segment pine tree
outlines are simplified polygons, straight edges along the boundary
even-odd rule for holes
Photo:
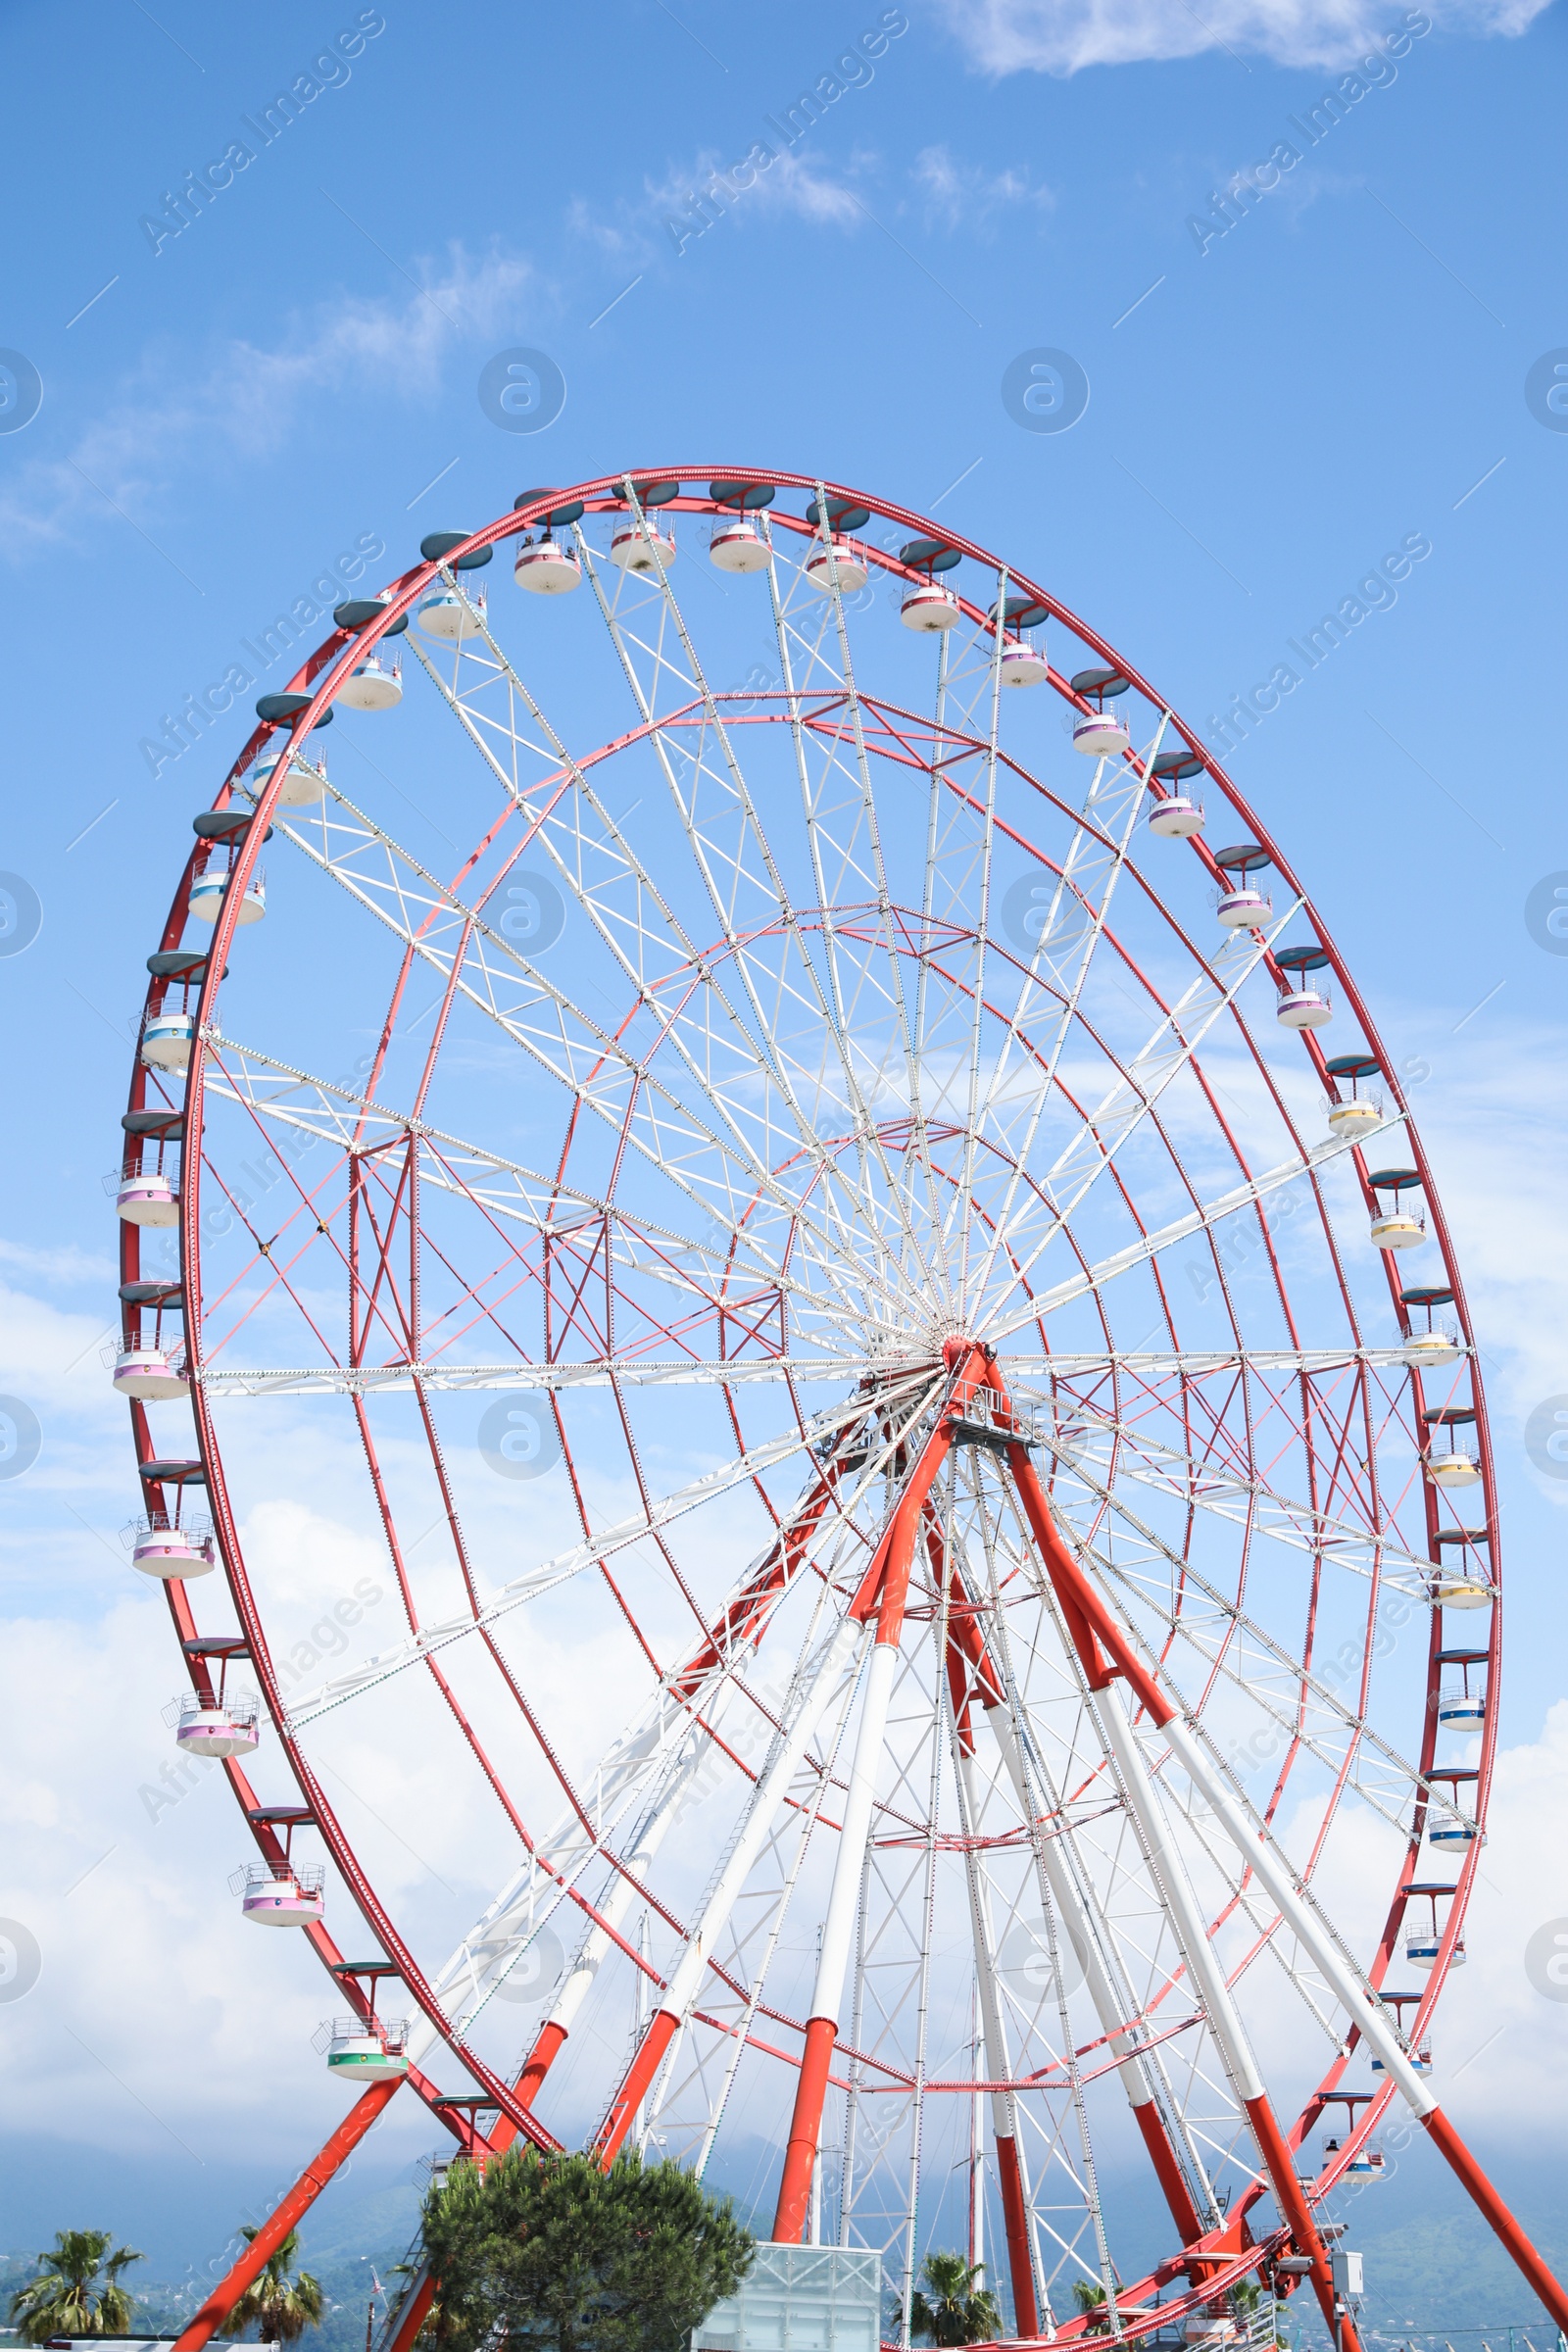
[[[498,2331],[516,2352],[677,2352],[719,2298],[734,2292],[752,2260],[753,2240],[725,2200],[710,2198],[693,2177],[674,2164],[644,2165],[636,2154],[622,2154],[607,2172],[589,2156],[513,2148],[483,2170],[460,2160],[426,2197],[423,2216],[424,2253],[440,2285],[436,2339],[446,2352],[471,2352]]]

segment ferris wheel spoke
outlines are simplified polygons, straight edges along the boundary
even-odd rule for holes
[[[826,1224],[811,1215],[798,1194],[787,1192],[745,1134],[724,1090],[707,1083],[703,1096],[722,1117],[722,1127],[701,1121],[652,1065],[661,1046],[670,1044],[697,1088],[710,1038],[701,1034],[688,1044],[678,1017],[661,1018],[641,1055],[605,1030],[562,992],[538,981],[532,968],[468,909],[463,945],[477,979],[460,974],[456,992],[516,1044],[580,1103],[617,1133],[626,1128],[632,1148],[702,1208],[719,1214],[725,1201],[762,1200],[802,1230],[813,1246],[822,1281],[837,1291],[849,1312],[858,1309],[850,1264],[854,1227],[832,1212]],[[454,956],[342,872],[301,836],[297,843],[451,987]],[[862,1263],[853,1268],[858,1282],[874,1284],[873,1271]],[[523,995],[515,996],[518,974],[523,975]],[[538,1012],[548,1011],[549,1026],[539,1023]],[[376,834],[390,851],[391,836]]]
[[[930,1164],[922,1055],[917,1053],[905,981],[904,955],[894,932],[894,895],[890,885],[866,734],[866,715],[856,674],[842,588],[837,576],[825,488],[817,485],[818,539],[830,558],[827,603],[836,637],[851,764],[843,762],[838,730],[827,747],[827,777],[845,772],[849,787],[842,799],[851,818],[848,833],[836,838],[827,827],[825,799],[811,791],[800,714],[800,682],[794,676],[790,642],[774,591],[779,657],[790,711],[808,845],[824,910],[835,904],[847,871],[864,872],[875,894],[876,914],[870,925],[882,977],[874,981],[869,957],[855,959],[852,987],[846,988],[844,930],[829,920],[825,940],[836,1003],[844,1007],[844,1018],[865,1019],[859,986],[876,987],[876,1016],[892,1025],[885,1052],[902,1066],[915,1159],[920,1168],[929,1212],[936,1209],[937,1188]],[[947,1301],[952,1299],[952,1281],[940,1218],[932,1216],[931,1231],[936,1244],[934,1274]],[[920,1269],[923,1257],[901,1182],[896,1191],[904,1222],[907,1264]],[[826,860],[831,854],[839,870],[829,877]]]
[[[999,581],[999,616],[994,635],[986,713],[982,807],[978,813],[979,899],[977,930],[967,956],[972,981],[964,1079],[963,1147],[957,1183],[947,1213],[956,1224],[960,1292],[966,1301],[970,1296],[970,1255],[975,1237],[973,1215],[976,1158],[985,1112],[982,1105],[986,1028],[986,989],[997,812],[998,750],[1001,716],[1001,664],[1004,631],[1001,614],[1004,584]]]
[[[721,774],[710,768],[705,747],[687,756],[690,779],[680,778],[663,730],[655,726],[651,738],[682,828],[749,1000],[760,1067],[779,1091],[801,1140],[825,1173],[829,1157],[819,1143],[820,1103],[808,1113],[776,1035],[777,1017],[763,1006],[752,965],[764,936],[777,944],[777,965],[762,965],[762,977],[786,999],[791,998],[811,1041],[830,1040],[841,1070],[841,1110],[852,1122],[859,1154],[875,1158],[889,1200],[902,1203],[902,1188],[889,1164],[846,1043],[843,998],[825,992],[806,945],[780,869],[665,569],[658,577],[662,613],[678,638],[686,663],[682,681],[701,703],[707,726],[720,746]],[[655,717],[650,685],[645,686],[595,566],[589,565],[601,611],[614,640],[645,725]],[[800,1080],[819,1096],[822,1090],[821,1060],[802,1063]],[[877,1245],[887,1278],[887,1248],[874,1215],[862,1220]],[[906,1248],[915,1240],[907,1213],[902,1215]],[[819,905],[830,906],[818,865]],[[718,826],[730,828],[733,839],[714,840]],[[750,853],[755,853],[761,873],[749,871]],[[862,1186],[861,1200],[869,1208],[871,1195]]]
[[[1047,1442],[1058,1460],[1102,1501],[1130,1515],[1131,1509],[1111,1484],[1112,1454],[1117,1477],[1306,1554],[1367,1583],[1374,1578],[1425,1602],[1430,1599],[1431,1557],[1407,1550],[1387,1533],[1281,1494],[1273,1483],[1239,1472],[1222,1461],[1164,1445],[1138,1426],[1089,1413],[1101,1438],[1101,1450],[1092,1453],[1080,1440],[1069,1444],[1061,1435]],[[1200,1569],[1184,1557],[1182,1575],[1206,1591]]]
[[[647,1510],[611,1527],[499,1589],[479,1613],[425,1626],[419,1636],[301,1696],[289,1710],[291,1723],[301,1729],[355,1696],[379,1686],[419,1659],[499,1622],[505,1616],[703,1506],[754,1483],[761,1474],[806,1453],[864,1417],[863,1398],[811,1415],[805,1426],[737,1456],[734,1462],[660,1498]]]
[[[1295,906],[1266,932],[1235,931],[1197,977],[1047,1172],[1039,1194],[1029,1193],[1019,1227],[1004,1237],[1025,1280],[1032,1274],[1041,1256],[1147,1119],[1174,1081],[1194,1064],[1200,1045],[1222,1014],[1232,1007],[1241,990],[1297,910]],[[1011,1323],[1003,1320],[999,1338],[1031,1315],[1015,1309]],[[1137,1244],[1127,1262],[1149,1252]],[[1200,1213],[1191,1231],[1211,1220]],[[1314,1153],[1295,1168],[1314,1163]]]
[[[1039,1126],[1046,1114],[1127,856],[1147,788],[1147,775],[1127,766],[1105,772],[1102,760],[1097,763],[1082,814],[1040,929],[1036,950],[997,1055],[982,1116],[1008,1149],[1012,1168],[973,1294],[986,1298],[1004,1237],[1010,1229],[1025,1170],[1032,1162]],[[1037,1001],[1041,981],[1056,1000],[1043,1042],[1032,1045],[1017,1138],[1008,1135],[1003,1092],[1013,1085],[1013,1056],[1019,1047],[1026,1008]]]
[[[727,933],[754,1007],[756,1030],[748,1030],[724,996],[710,963],[677,923],[673,911],[565,749],[522,680],[486,635],[514,692],[524,702],[545,734],[560,775],[570,777],[575,791],[564,843],[558,844],[549,809],[530,814],[530,822],[552,857],[560,873],[638,995],[655,1012],[660,1009],[659,994],[650,995],[646,973],[648,935],[639,922],[634,941],[623,943],[617,935],[609,891],[593,891],[583,884],[583,839],[575,808],[586,805],[595,819],[595,847],[603,840],[613,850],[611,881],[624,875],[635,879],[639,906],[646,899],[675,937],[680,958],[670,969],[670,980],[700,979],[695,1000],[702,1006],[714,999],[722,1016],[716,1028],[705,1019],[695,1021],[684,1004],[667,1016],[654,1043],[668,1043],[684,1063],[689,1080],[722,1112],[738,1140],[743,1111],[757,1125],[749,1081],[752,1072],[763,1074],[783,1094],[801,1145],[825,1172],[831,1166],[819,1140],[816,1120],[808,1116],[785,1078],[777,1053],[770,1050],[772,1032],[756,998],[743,948]],[[504,764],[483,742],[472,715],[421,653],[427,670],[503,787],[518,797]],[[854,1255],[855,1222],[838,1216],[828,1262]],[[737,1079],[727,1084],[714,1064],[715,1045],[725,1042],[737,1060]],[[650,727],[651,741],[679,799],[661,728]],[[621,642],[590,557],[587,564],[612,635]],[[818,1016],[823,1010],[808,957],[802,949],[797,961],[810,979]],[[622,655],[646,717],[648,709],[623,644]],[[788,949],[796,930],[786,911],[778,923]],[[682,680],[710,707],[712,698],[699,681]],[[482,961],[488,929],[475,926],[476,948]],[[858,1226],[878,1241],[875,1219],[861,1219]],[[813,1020],[808,1032],[819,1039],[822,1028]],[[858,1120],[862,1134],[867,1126],[862,1104]],[[826,1188],[830,1200],[836,1196],[837,1182]],[[777,916],[784,902],[777,899],[772,907]]]
[[[1036,1386],[1120,1372],[1153,1388],[1162,1380],[1197,1381],[1212,1374],[1242,1371],[1259,1375],[1278,1372],[1312,1375],[1364,1369],[1407,1374],[1411,1364],[1406,1345],[1384,1348],[1349,1346],[1327,1348],[1238,1347],[1213,1349],[1115,1349],[1020,1354],[999,1349],[998,1361],[1009,1379]],[[1457,1353],[1469,1355],[1469,1347],[1460,1344]]]
[[[710,1386],[724,1389],[806,1379],[842,1383],[858,1377],[864,1368],[864,1357],[809,1359],[782,1357],[644,1363],[617,1357],[567,1363],[515,1360],[489,1365],[450,1364],[427,1358],[373,1364],[303,1367],[192,1367],[191,1375],[211,1396],[315,1394],[360,1395],[412,1392],[416,1384],[434,1394],[519,1390],[562,1395],[575,1390],[665,1386]]]
[[[853,1026],[867,1017],[861,989],[871,978],[865,959],[850,959],[841,926],[831,910],[844,901],[848,884],[851,905],[875,899],[885,925],[888,901],[875,827],[875,806],[862,745],[853,769],[845,764],[838,730],[806,725],[792,664],[792,641],[778,598],[776,567],[772,575],[773,612],[798,788],[820,913],[819,923],[835,1037],[857,1119],[857,1143],[862,1165],[873,1157],[889,1198],[899,1200],[906,1274],[921,1260],[904,1175],[892,1166],[867,1099],[867,1078],[873,1091],[888,1083],[888,1061],[897,1044],[884,1045],[881,1060],[869,1066],[862,1047],[859,1064],[846,1043]],[[933,1271],[945,1290],[948,1282],[945,1253],[939,1243]],[[869,1027],[876,1035],[886,992],[872,1005]],[[834,826],[841,812],[849,820],[842,831]]]
[[[1212,1232],[1238,1213],[1254,1206],[1296,1179],[1318,1170],[1374,1139],[1338,1137],[1310,1149],[1303,1156],[1290,1159],[1152,1232],[1049,1291],[1037,1293],[988,1328],[998,1348],[1013,1332],[1085,1296],[1101,1294],[1112,1281],[1196,1234]],[[1055,1205],[1047,1213],[1048,1231],[1018,1262],[1016,1279],[1020,1284],[1065,1220],[1070,1208],[1057,1196]],[[1130,1127],[1121,1130],[1097,1168],[1081,1181],[1074,1206],[1126,1141]],[[1379,1125],[1378,1137],[1402,1125],[1403,1113]]]

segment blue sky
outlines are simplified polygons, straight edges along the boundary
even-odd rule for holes
[[[169,2169],[211,2155],[243,2104],[270,2176],[337,2112],[306,2036],[321,2002],[292,1954],[235,1952],[221,1878],[240,1846],[209,1788],[151,1825],[135,1793],[168,1752],[156,1708],[175,1681],[160,1603],[130,1587],[117,1532],[133,1505],[129,1448],[96,1353],[112,1313],[114,1218],[105,1195],[147,953],[201,808],[243,739],[238,713],[172,757],[168,719],[234,665],[344,550],[375,548],[373,585],[407,565],[423,531],[484,521],[526,486],[637,466],[815,469],[930,513],[1046,579],[1208,734],[1301,869],[1400,1060],[1455,1230],[1488,1362],[1510,1544],[1507,1753],[1456,2047],[1501,2014],[1508,2032],[1454,2104],[1480,2140],[1549,2128],[1568,2085],[1568,2018],[1524,1981],[1527,1936],[1568,1906],[1567,1813],[1568,1686],[1557,1598],[1568,1485],[1532,1466],[1524,1424],[1568,1383],[1561,1024],[1568,967],[1540,911],[1568,857],[1549,692],[1561,641],[1567,416],[1551,406],[1553,355],[1568,352],[1560,154],[1568,68],[1562,12],[1513,0],[1403,10],[1328,0],[1112,0],[748,10],[714,0],[616,0],[595,12],[277,7],[253,20],[171,1],[57,12],[14,3],[0,13],[12,225],[0,324],[11,421],[41,383],[38,413],[0,436],[0,536],[10,641],[1,866],[36,895],[42,929],[0,965],[13,1105],[0,1206],[6,1390],[31,1402],[44,1430],[37,1466],[0,1488],[11,1684],[1,1914],[38,1922],[46,1968],[27,2001],[0,2010],[14,2129]],[[518,347],[545,354],[565,384],[562,413],[539,433],[507,431],[480,403],[486,363]],[[1070,355],[1089,395],[1070,430],[1028,430],[1003,396],[1012,364],[1042,349]],[[186,2022],[161,1994],[171,1939],[196,1938],[236,1996]],[[339,61],[286,127],[264,111],[340,33]],[[279,2017],[278,2063],[255,2066],[245,2026]],[[22,2240],[81,2217],[23,2203]],[[209,168],[209,201],[171,210],[188,174]],[[820,119],[791,141],[806,90]]]

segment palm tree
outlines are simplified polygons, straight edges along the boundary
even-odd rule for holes
[[[1081,2314],[1089,2315],[1090,2330],[1102,2329],[1107,2325],[1106,2290],[1104,2284],[1080,2278],[1074,2282],[1074,2297]]]
[[[291,2230],[271,2255],[260,2275],[242,2294],[219,2332],[227,2337],[238,2337],[255,2324],[261,2342],[283,2345],[294,2343],[308,2326],[320,2326],[325,2301],[320,2284],[312,2275],[300,2271],[291,2280],[288,2274],[299,2245],[298,2230]],[[247,2225],[242,2230],[248,2243],[258,2235],[257,2229]]]
[[[52,2335],[80,2336],[127,2332],[132,2323],[133,2298],[120,2283],[120,2272],[143,2256],[129,2247],[112,2248],[112,2232],[90,2230],[58,2231],[54,2248],[37,2256],[40,2272],[11,2298],[10,2316],[24,2344],[41,2345]]]
[[[910,2333],[929,2338],[937,2347],[957,2347],[997,2338],[1002,2330],[1001,2316],[993,2293],[979,2285],[985,2265],[968,2265],[961,2255],[936,2253],[927,2257],[921,2274],[931,2296],[917,2290],[910,2301]]]

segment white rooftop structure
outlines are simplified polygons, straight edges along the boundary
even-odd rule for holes
[[[881,2339],[882,2263],[874,2250],[759,2242],[753,2266],[737,2294],[720,2301],[692,2335],[692,2352],[876,2352]]]

